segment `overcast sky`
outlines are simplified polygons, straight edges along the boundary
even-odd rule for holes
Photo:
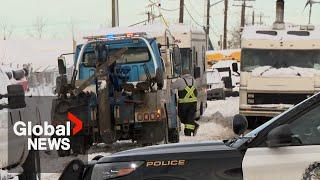
[[[91,29],[95,29],[111,25],[111,0],[0,0],[0,24],[6,24],[13,29],[12,38],[16,39],[23,38],[29,38],[32,33],[33,35],[35,30],[34,25],[37,18],[41,18],[45,22],[44,33],[44,37],[48,39],[58,39],[71,36],[71,28],[80,31],[86,31]],[[149,3],[149,0],[119,0],[120,6],[120,26],[127,26],[146,19],[147,4]],[[306,0],[286,0],[286,8],[285,17],[287,22],[299,24],[307,24],[308,9],[303,11]],[[255,11],[257,21],[260,21],[258,16],[261,12],[263,15],[262,21],[267,24],[271,24],[274,19],[275,0],[257,0],[254,2],[248,2],[247,5],[253,5],[253,9],[247,9],[247,17],[251,16],[253,10]],[[205,0],[185,0],[186,7],[190,12],[195,21],[191,20],[189,13],[185,12],[185,23],[196,25],[194,21],[202,25],[204,21]],[[223,3],[215,6],[211,9],[211,22],[212,32],[211,37],[215,39],[222,33],[223,27],[223,16],[224,8]],[[240,8],[231,5],[240,4],[240,2],[229,0],[229,29],[239,26],[240,18]],[[179,7],[179,0],[161,0],[162,8],[173,10]],[[178,21],[178,11],[165,11],[161,11],[167,21],[173,23]],[[313,24],[320,24],[319,20],[320,16],[320,5],[315,4],[313,10]],[[212,3],[219,1],[217,0],[211,0]]]

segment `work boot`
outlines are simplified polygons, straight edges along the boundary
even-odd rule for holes
[[[193,136],[196,136],[198,130],[200,125],[196,123],[195,124],[195,129],[193,131]]]
[[[191,136],[192,135],[192,131],[188,129],[184,129],[184,132],[185,136]]]

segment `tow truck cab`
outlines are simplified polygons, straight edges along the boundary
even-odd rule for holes
[[[117,69],[128,69],[127,77],[129,78],[126,82],[138,82],[147,80],[148,72],[151,77],[155,76],[157,66],[162,72],[164,69],[163,64],[161,59],[159,50],[157,42],[155,39],[146,39],[150,45],[150,50],[146,43],[146,42],[140,39],[121,39],[121,37],[126,35],[122,34],[118,35],[109,41],[106,41],[105,44],[108,50],[108,54],[110,55],[118,49],[126,47],[129,49],[124,53],[123,57],[115,62],[121,66]],[[95,56],[93,46],[89,45],[85,50],[79,66],[79,80],[84,80],[91,76],[94,72],[94,67],[97,60]],[[76,50],[75,63],[76,63],[79,56],[82,45],[78,45]],[[111,35],[108,37],[111,38]]]
[[[108,83],[107,99],[110,104],[112,122],[107,128],[115,132],[116,140],[136,140],[142,143],[155,143],[163,141],[166,135],[165,129],[169,127],[169,137],[172,128],[175,133],[175,138],[179,130],[176,116],[173,120],[167,117],[168,108],[175,108],[176,104],[168,101],[174,95],[167,87],[164,74],[166,73],[163,60],[160,55],[159,45],[156,39],[149,36],[145,33],[136,32],[132,33],[108,35],[104,37],[99,37],[97,42],[91,43],[91,41],[98,37],[86,37],[89,41],[84,45],[79,45],[76,50],[75,63],[78,70],[78,83],[86,80],[95,73],[97,63],[101,63],[95,50],[97,43],[103,44],[107,59],[120,49],[127,48],[120,58],[116,59],[109,69],[108,76],[110,81],[98,80],[94,81],[89,87],[84,90],[98,94],[98,91],[107,86],[103,83]],[[99,117],[100,131],[102,131],[101,124],[109,120]],[[105,103],[97,103],[97,108],[104,106]]]

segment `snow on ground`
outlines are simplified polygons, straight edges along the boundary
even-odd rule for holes
[[[239,97],[228,97],[230,98],[226,98],[226,100],[208,101],[208,106],[204,114],[205,117],[211,116],[219,112],[224,117],[231,117],[238,113],[239,113]]]

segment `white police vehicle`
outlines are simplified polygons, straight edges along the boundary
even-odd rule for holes
[[[22,85],[13,85],[10,81],[7,73],[0,68],[0,79],[1,83],[0,90],[0,180],[5,180],[18,177],[21,180],[33,180],[40,179],[40,160],[39,153],[35,151],[28,151],[26,144],[26,137],[20,136],[16,136],[13,131],[13,126],[15,122],[22,121],[26,121],[25,113],[24,112],[29,110],[25,109],[26,105],[24,94],[24,90]]]

